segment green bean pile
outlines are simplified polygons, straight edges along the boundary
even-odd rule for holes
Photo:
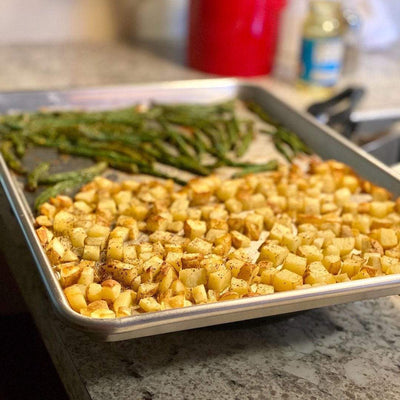
[[[39,197],[38,205],[56,192],[87,182],[93,176],[102,172],[107,166],[130,173],[142,173],[164,178],[171,178],[181,185],[187,183],[177,176],[170,176],[158,167],[161,163],[202,176],[208,175],[221,165],[241,168],[234,176],[241,176],[249,173],[277,169],[276,159],[263,164],[257,164],[237,161],[248,149],[256,134],[254,121],[249,119],[239,119],[234,109],[234,101],[210,105],[197,105],[180,104],[176,105],[154,104],[146,108],[138,106],[108,111],[94,112],[72,111],[47,111],[0,116],[0,149],[8,166],[18,174],[27,175],[27,190],[36,190],[39,185],[53,185]],[[92,169],[49,175],[50,166],[46,163],[42,163],[29,173],[22,162],[27,148],[35,146],[55,148],[61,153],[90,158],[98,162]],[[248,108],[271,126],[272,130],[260,131],[271,135],[276,148],[290,161],[299,152],[308,152],[307,148],[297,136],[272,120],[260,107],[253,103],[248,103]]]

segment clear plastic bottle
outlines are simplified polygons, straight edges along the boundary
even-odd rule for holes
[[[346,25],[343,16],[340,3],[335,1],[311,0],[308,14],[304,22],[301,54],[300,71],[300,81],[301,85],[319,88],[329,88],[335,85],[338,81],[342,69],[344,53],[344,43],[343,36]]]

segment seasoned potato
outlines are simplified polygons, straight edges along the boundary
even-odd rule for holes
[[[173,182],[137,182],[133,180],[117,183],[98,176],[77,194],[74,201],[67,196],[57,196],[41,206],[36,221],[38,238],[57,274],[71,308],[82,315],[93,318],[120,318],[141,313],[255,296],[374,277],[379,275],[400,273],[400,199],[392,201],[387,191],[357,177],[350,168],[339,162],[310,159],[304,169],[294,165],[281,167],[276,171],[250,175],[238,179],[222,180],[215,176],[193,179],[186,187],[174,192]]]

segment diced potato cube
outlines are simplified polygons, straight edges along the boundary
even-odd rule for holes
[[[261,283],[257,283],[255,287],[255,293],[259,294],[260,295],[266,295],[274,293],[275,289],[274,290],[274,286]]]
[[[80,312],[81,314],[86,316],[91,317],[94,312],[98,310],[109,310],[109,308],[107,302],[103,300],[98,300],[90,303],[87,307],[80,310]]]
[[[387,270],[386,269],[386,274],[390,275],[391,274],[400,274],[400,263],[397,264],[389,266]]]
[[[211,228],[207,233],[205,237],[207,241],[214,243],[219,238],[227,234],[225,230]]]
[[[43,226],[42,226],[36,230],[37,235],[42,246],[45,246],[50,242],[54,235],[53,234],[51,230]]]
[[[176,275],[174,272],[175,271],[173,267],[166,265],[165,265],[161,268],[161,272],[160,275],[163,276],[158,289],[160,293],[165,293],[170,287]]]
[[[269,239],[281,241],[282,240],[284,235],[287,235],[292,233],[292,229],[282,224],[275,222],[270,232]]]
[[[244,248],[249,247],[251,242],[249,238],[246,236],[237,231],[232,231],[230,232],[232,240],[232,244],[237,248],[241,248],[242,247]]]
[[[223,201],[225,201],[234,197],[235,197],[237,191],[239,186],[242,183],[238,180],[227,180],[223,182],[222,182],[220,187],[218,188],[216,193],[218,198]]]
[[[141,299],[150,297],[154,295],[157,291],[159,286],[159,283],[154,283],[148,282],[146,283],[141,283],[138,288],[137,294],[138,298],[142,298]]]
[[[355,275],[350,279],[353,280],[358,280],[363,279],[370,278],[370,276],[366,270],[364,269],[362,269]]]
[[[285,259],[284,263],[283,264],[283,268],[298,274],[299,275],[303,276],[305,272],[307,263],[307,259],[303,257],[298,256],[292,253],[289,253]]]
[[[363,234],[368,234],[370,231],[371,222],[371,218],[369,215],[363,214],[359,214],[354,217],[354,219],[352,223],[352,227],[353,229],[357,229]]]
[[[118,237],[110,239],[109,239],[108,243],[107,254],[107,259],[109,259],[122,260],[124,256],[124,246],[123,239]]]
[[[177,233],[183,231],[184,227],[184,222],[182,221],[172,221],[174,222],[169,222],[167,228],[168,231]]]
[[[92,302],[103,299],[102,298],[102,287],[100,284],[96,283],[92,283],[87,287],[87,291],[86,294],[89,301]]]
[[[387,273],[387,270],[393,266],[400,264],[400,260],[397,258],[391,257],[384,255],[386,256],[382,256],[381,261],[382,272]]]
[[[110,228],[99,224],[96,224],[94,225],[88,229],[87,234],[90,237],[108,237],[108,236],[110,232]]]
[[[171,289],[174,295],[178,295],[183,294],[184,296],[186,292],[186,288],[184,284],[179,279],[175,279],[177,280],[174,280],[171,286]]]
[[[239,275],[238,273],[237,278],[242,279],[250,283],[251,283],[255,276],[257,276],[259,269],[258,265],[250,263],[244,263],[240,270]]]
[[[102,299],[110,302],[114,302],[118,297],[120,295],[121,289],[121,284],[118,282],[114,280],[110,279],[107,280],[102,282],[101,287],[102,285]]]
[[[195,287],[193,287],[192,292],[193,297],[196,304],[208,303],[207,302],[207,293],[204,284],[202,284]]]
[[[75,219],[74,215],[66,211],[62,210],[55,214],[53,222],[53,228],[55,232],[64,233],[68,233],[73,227],[74,221]]]
[[[323,255],[321,251],[316,246],[312,245],[303,245],[298,248],[298,255],[299,255],[306,258],[308,264],[316,261],[320,261],[323,259]]]
[[[225,292],[220,296],[218,301],[225,301],[234,300],[239,298],[239,294],[237,292],[233,291],[229,291]]]
[[[334,277],[337,283],[350,281],[350,280],[349,276],[345,273],[340,273],[342,274],[339,274],[335,276]]]
[[[237,292],[240,296],[247,294],[249,290],[248,282],[247,281],[242,279],[238,279],[234,277],[232,277],[231,282],[231,287],[230,285],[231,290]]]
[[[87,286],[92,283],[94,282],[94,269],[91,267],[84,267],[81,272],[80,276],[78,280],[78,284],[81,284]]]
[[[305,214],[314,215],[319,215],[321,212],[320,203],[320,199],[318,198],[309,197],[305,197],[303,206],[304,208],[304,212]]]
[[[271,261],[275,267],[283,263],[286,257],[289,253],[289,250],[285,247],[280,246],[273,243],[266,243],[261,247],[259,256],[258,261],[267,260]]]
[[[184,294],[180,294],[169,298],[168,301],[168,305],[172,308],[180,308],[185,306],[185,296]]]
[[[212,249],[212,243],[209,242],[198,237],[197,237],[189,243],[186,247],[186,251],[190,253],[198,253],[206,255],[206,254],[210,254]]]
[[[249,213],[245,218],[244,226],[245,232],[246,235],[252,240],[258,240],[261,233],[263,229],[264,222],[264,218],[260,215],[255,213]]]
[[[378,239],[384,249],[386,249],[394,247],[398,244],[398,239],[396,233],[396,231],[392,229],[388,229],[382,228],[378,230]]]
[[[230,198],[225,201],[225,206],[227,210],[231,213],[239,213],[242,211],[243,207],[242,203],[238,200],[235,198]]]
[[[274,274],[272,283],[275,291],[279,292],[283,291],[292,290],[297,286],[303,285],[303,280],[301,276],[297,274],[286,269],[282,269],[284,270],[279,271]],[[263,276],[266,272],[268,271],[264,271]],[[262,281],[263,283],[263,278]]]
[[[81,274],[82,269],[80,266],[76,265],[73,265],[69,266],[62,266],[60,270],[60,282],[63,287],[67,287],[77,283],[79,278]]]
[[[203,237],[207,229],[206,221],[202,221],[187,219],[184,224],[184,228],[185,236],[189,237],[192,240],[198,237]]]
[[[119,308],[122,307],[130,307],[132,304],[134,298],[136,298],[136,294],[134,291],[130,290],[126,290],[120,293],[120,294],[115,300],[113,304],[113,308],[116,313],[118,313]]]
[[[161,310],[161,306],[157,301],[157,300],[152,297],[145,297],[147,298],[142,298],[139,303],[139,306],[146,312],[152,312],[159,311]]]
[[[160,215],[151,215],[147,220],[147,222],[146,229],[151,232],[160,231],[166,231],[168,226],[169,221],[165,218]]]
[[[347,254],[351,252],[355,247],[355,238],[353,237],[345,237],[341,238],[333,238],[332,240],[332,244],[340,249],[340,255],[342,256]]]
[[[373,216],[379,218],[383,218],[387,216],[392,209],[391,202],[372,201],[370,204],[370,209],[369,213]]]
[[[283,245],[288,248],[289,251],[295,254],[298,248],[302,243],[301,237],[288,233],[290,234],[287,234],[283,235],[282,240],[282,245]]]
[[[76,194],[75,196],[75,200],[78,201],[83,201],[89,204],[95,202],[97,197],[97,192],[95,189],[91,189],[93,190],[82,191]]]
[[[81,289],[79,285],[75,284],[64,289],[64,293],[72,309],[77,312],[80,312],[80,310],[87,307],[87,305],[84,294],[83,294]]]
[[[130,229],[126,227],[118,226],[116,226],[110,233],[109,237],[111,239],[118,238],[123,240],[121,241],[125,241],[128,240],[129,236]]]
[[[58,264],[64,255],[65,253],[65,249],[63,245],[57,237],[53,237],[53,238],[50,242],[46,248],[47,254],[50,260],[53,264]]]
[[[222,268],[225,268],[224,263],[222,257],[214,254],[211,254],[204,257],[200,264],[201,267],[206,269],[208,275],[212,272],[215,272]]]
[[[137,256],[136,249],[135,245],[129,244],[124,244],[123,249],[123,261],[126,263],[131,263],[135,262],[136,259],[137,261]]]
[[[342,265],[341,270],[341,274],[347,274],[349,278],[350,278],[357,274],[359,271],[361,267],[362,261],[353,259],[349,258],[351,259],[344,259]]]
[[[231,271],[227,269],[223,270],[222,269],[218,271],[211,273],[209,277],[208,284],[209,289],[214,290],[220,293],[221,292],[228,287],[229,287],[231,280]]]
[[[309,245],[313,244],[314,240],[316,239],[317,233],[313,231],[310,231],[306,232],[302,232],[298,234],[298,236],[301,240],[301,245]]]
[[[143,263],[143,267],[144,271],[148,273],[150,278],[152,279],[160,272],[162,264],[163,264],[163,259],[157,255],[150,257],[148,260]]]
[[[187,287],[193,288],[194,287],[200,285],[205,285],[207,282],[207,273],[205,269],[203,268],[187,268],[180,271],[179,272],[179,280]]]
[[[225,256],[227,255],[231,248],[232,242],[231,236],[228,232],[226,234],[222,236],[217,238],[215,241],[215,246],[213,250],[213,253],[221,256]]]
[[[125,285],[131,285],[132,281],[137,277],[140,271],[139,267],[129,263],[125,263],[117,260],[113,260],[104,265],[104,269],[108,272],[112,274],[113,278],[121,282]]]
[[[336,281],[333,275],[328,272],[322,263],[317,261],[318,262],[314,262],[309,265],[307,275],[304,281],[307,284],[312,284],[310,285],[319,284],[327,284],[336,283]]]
[[[85,246],[83,249],[83,253],[82,258],[85,260],[98,261],[100,258],[100,246],[85,245]]]
[[[340,206],[342,206],[347,203],[350,199],[352,194],[349,188],[345,187],[343,188],[341,188],[335,191],[334,196],[335,203]]]
[[[229,218],[228,219],[228,224],[231,230],[234,230],[242,232],[244,228],[244,224],[245,220],[243,216],[234,214],[231,214]]]
[[[85,243],[85,238],[86,240],[87,235],[85,231],[82,227],[76,227],[78,228],[73,228],[70,232],[70,236],[71,242],[74,247],[80,248],[84,247]]]
[[[100,199],[97,205],[97,210],[100,212],[109,213],[113,215],[115,215],[117,211],[117,209],[115,201],[112,199],[108,198],[108,199]]]
[[[222,230],[226,232],[230,229],[229,228],[227,221],[222,219],[210,219],[208,222],[208,227],[209,229],[213,229]]]
[[[165,260],[166,264],[170,265],[177,271],[179,271],[182,267],[182,256],[183,254],[179,252],[169,252],[166,257]]]
[[[171,204],[170,209],[170,211],[175,221],[185,221],[187,217],[187,211],[189,207],[189,200],[188,200],[184,198],[179,198],[181,199],[177,199]]]
[[[339,255],[328,255],[323,258],[322,262],[326,269],[331,273],[335,275],[340,271],[341,267],[341,259]]]
[[[118,308],[116,312],[116,317],[119,318],[127,317],[132,315],[132,312],[131,307],[126,307],[122,306]]]
[[[232,274],[233,277],[237,277],[241,269],[245,262],[245,261],[237,259],[231,259],[226,262],[226,268],[230,270]]]

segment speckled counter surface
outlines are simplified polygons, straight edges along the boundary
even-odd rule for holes
[[[288,316],[270,318],[114,343],[96,343],[83,334],[63,325],[54,314],[32,259],[2,193],[0,199],[1,245],[55,364],[71,398],[100,400],[119,399],[386,399],[400,399],[400,303],[397,296],[319,309]],[[0,90],[12,90],[123,83],[204,77],[200,73],[189,70],[172,60],[138,47],[103,45],[67,45],[63,46],[6,47],[0,48],[0,83]],[[272,80],[257,79],[263,84],[296,102],[296,96],[291,89]],[[392,96],[400,96],[399,91]]]

